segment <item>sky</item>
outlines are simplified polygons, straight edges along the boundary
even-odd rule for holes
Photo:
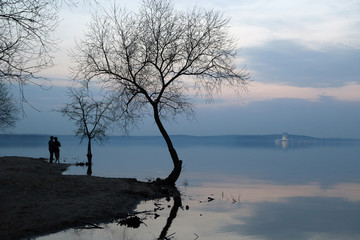
[[[196,116],[192,121],[180,116],[175,122],[169,121],[164,124],[170,134],[209,135],[244,134],[269,134],[286,132],[296,134],[320,137],[360,138],[360,0],[226,0],[174,0],[175,9],[184,9],[198,7],[220,10],[230,21],[230,30],[241,50],[238,61],[240,67],[245,66],[251,74],[251,81],[247,92],[242,92],[239,97],[230,89],[226,89],[211,103],[195,100],[195,110]],[[19,120],[15,128],[8,130],[9,133],[49,134],[53,135],[72,134],[76,127],[55,110],[68,101],[65,91],[69,83],[71,62],[68,54],[75,47],[75,41],[81,40],[91,16],[89,7],[70,8],[65,6],[60,13],[61,21],[54,35],[59,39],[58,50],[54,55],[55,66],[40,73],[52,80],[52,89],[44,90],[34,86],[26,86],[25,95],[34,108],[25,105],[26,117]],[[131,131],[129,135],[160,135],[150,116]],[[136,12],[139,5],[139,0],[130,1],[118,0],[118,4]],[[121,135],[121,132],[114,131],[110,134]]]

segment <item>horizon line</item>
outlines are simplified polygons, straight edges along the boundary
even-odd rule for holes
[[[338,137],[316,137],[308,135],[296,134],[294,134],[284,132],[284,133],[280,133],[260,134],[230,134],[208,135],[200,135],[178,134],[169,134],[170,136],[177,137],[200,137],[198,138],[205,137],[255,137],[276,136],[281,136],[285,133],[290,136],[297,137],[303,137],[319,139],[332,139],[353,140],[360,141],[360,138]],[[39,134],[35,133],[0,133],[0,136],[6,136],[16,135],[21,136],[19,135],[28,136],[56,136],[54,135],[61,136],[67,136],[78,137],[74,134],[47,134],[43,133]],[[123,134],[125,135],[111,135],[105,136],[110,138],[113,137],[163,137],[160,135],[129,135]]]

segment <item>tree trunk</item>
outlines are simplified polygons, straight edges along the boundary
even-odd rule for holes
[[[160,119],[157,105],[153,105],[154,113],[154,118],[157,125],[166,143],[173,162],[174,166],[173,170],[167,178],[161,181],[163,183],[169,185],[175,185],[176,182],[180,175],[182,168],[182,160],[179,160],[177,153],[168,134],[163,125]]]
[[[91,176],[92,174],[92,159],[91,144],[91,138],[88,138],[88,149],[87,154],[88,164],[87,175]]]

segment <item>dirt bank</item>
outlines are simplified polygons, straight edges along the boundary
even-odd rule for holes
[[[0,157],[0,239],[19,239],[58,231],[64,229],[82,225],[86,223],[97,223],[111,220],[132,211],[140,201],[167,196],[171,190],[151,183],[140,182],[134,179],[108,178],[81,176],[62,175],[69,165],[63,164],[49,164],[43,159],[37,159],[21,157]]]

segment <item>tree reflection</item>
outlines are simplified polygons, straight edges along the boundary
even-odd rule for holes
[[[162,229],[162,230],[158,238],[158,240],[166,240],[171,239],[169,238],[175,234],[175,233],[168,235],[167,235],[170,228],[174,220],[177,216],[177,215],[179,208],[182,208],[182,204],[181,195],[179,191],[175,188],[171,188],[171,192],[170,196],[166,199],[169,203],[172,197],[173,199],[173,205],[171,209],[165,225]],[[147,217],[139,218],[137,215],[141,213],[138,213],[134,215],[128,215],[118,220],[118,224],[122,226],[126,226],[128,228],[136,228],[140,227],[141,223],[146,225],[143,221]],[[149,211],[145,211],[146,215],[154,215],[154,219],[155,219],[159,216],[156,212],[165,208],[159,206],[161,206],[161,204],[155,204],[156,207],[150,214]],[[188,210],[188,206],[186,209]],[[143,213],[145,212],[140,212]]]
[[[93,175],[92,174],[92,163],[90,164],[87,162],[75,162],[77,163],[73,164],[74,165],[77,167],[86,167],[87,171],[86,174],[89,176]],[[91,157],[92,159],[92,156]]]
[[[176,194],[173,196],[174,204],[171,210],[168,218],[166,224],[162,230],[158,239],[159,240],[165,240],[170,239],[167,237],[167,233],[174,219],[176,218],[178,210],[182,205],[181,197],[180,193],[178,194]]]

